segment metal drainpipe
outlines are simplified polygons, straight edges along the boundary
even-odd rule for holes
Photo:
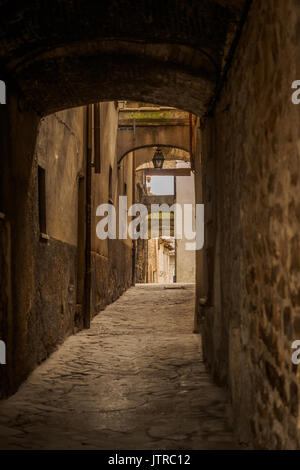
[[[175,237],[175,244],[174,242],[175,250],[175,274],[173,282],[176,283],[177,283],[177,240]],[[177,203],[177,178],[178,177],[174,176],[174,202]],[[174,218],[174,232],[175,230],[175,216]],[[175,236],[175,231],[174,234]]]
[[[193,172],[195,170],[194,151],[194,121],[193,114],[191,113],[189,113],[189,119],[190,137],[190,158],[191,168]]]
[[[133,151],[133,155],[132,176],[132,205],[135,204],[135,200],[136,172],[136,153],[137,152]],[[136,247],[135,240],[132,240],[132,284],[134,287],[135,283],[135,272],[136,252]]]
[[[88,105],[86,109],[86,201],[85,220],[86,226],[85,235],[85,264],[84,295],[84,317],[83,327],[86,329],[90,328],[91,310],[91,204],[92,176],[91,172],[92,164],[92,105]]]

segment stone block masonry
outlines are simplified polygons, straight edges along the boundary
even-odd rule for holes
[[[204,310],[204,349],[208,364],[215,378],[229,388],[233,405],[235,425],[241,440],[254,442],[255,448],[294,449],[300,446],[299,421],[299,405],[300,383],[299,366],[292,364],[292,342],[300,337],[300,131],[300,108],[291,102],[291,83],[300,76],[299,31],[300,6],[298,1],[290,0],[283,2],[268,0],[263,2],[256,0],[252,6],[236,54],[213,119],[206,121],[203,138],[203,173],[204,187],[204,202],[213,204],[212,218],[206,226],[213,234],[211,248],[207,247],[208,270],[211,274],[212,298]]]

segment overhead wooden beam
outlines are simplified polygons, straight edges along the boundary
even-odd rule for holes
[[[141,170],[136,170],[139,171],[144,170],[146,175],[153,176],[190,176],[191,172],[191,168],[179,168],[167,169],[169,168],[164,169],[144,168],[139,169]]]

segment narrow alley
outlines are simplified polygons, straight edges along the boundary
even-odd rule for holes
[[[95,317],[90,328],[68,338],[60,348],[46,361],[33,372],[15,395],[0,404],[0,449],[6,449],[168,449],[232,449],[237,448],[227,422],[227,406],[223,390],[213,384],[201,359],[200,336],[193,334],[194,285],[188,284],[164,285],[142,284],[131,288],[116,301]]]
[[[300,0],[26,0],[0,0],[0,449],[25,449],[198,450],[207,449],[300,450]]]

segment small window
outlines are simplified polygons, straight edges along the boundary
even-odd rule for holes
[[[127,194],[127,185],[128,184],[124,183],[124,191],[123,192],[126,197]]]
[[[40,232],[41,234],[45,234],[47,233],[46,222],[46,190],[45,171],[42,167],[38,166],[38,197],[39,219],[39,226]]]

